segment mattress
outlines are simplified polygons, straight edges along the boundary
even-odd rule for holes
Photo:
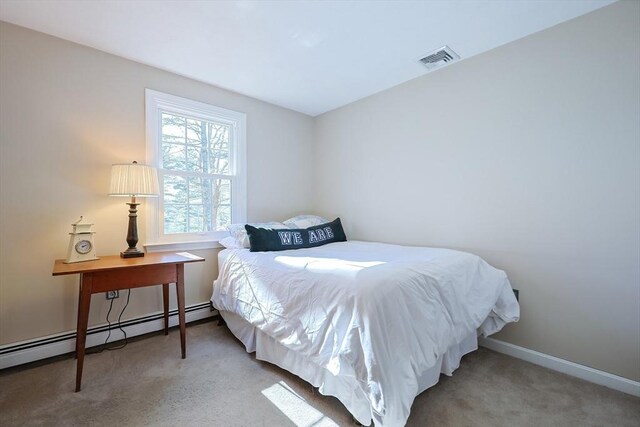
[[[276,252],[251,252],[245,249],[222,250],[219,256],[219,277],[214,283],[212,302],[227,321],[230,329],[257,357],[287,369],[319,388],[321,393],[337,397],[360,423],[367,425],[372,421],[378,426],[400,426],[406,423],[415,396],[437,382],[440,373],[450,374],[457,368],[462,355],[477,348],[477,334],[488,335],[501,329],[506,323],[519,320],[519,308],[505,273],[491,266],[475,255],[446,249],[411,247],[368,242],[348,241],[314,248]]]

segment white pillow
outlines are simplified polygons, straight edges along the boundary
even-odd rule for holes
[[[299,215],[286,220],[282,223],[289,228],[302,229],[330,222],[330,221],[322,217],[314,215]]]
[[[243,248],[243,246],[240,246],[234,237],[230,236],[229,236],[219,240],[219,243],[223,246],[228,249],[234,249]]]
[[[250,248],[250,243],[245,227],[245,223],[238,223],[236,224],[232,224],[226,227],[230,234],[236,241],[239,247],[246,248]],[[257,223],[250,223],[248,224],[258,228],[283,229],[289,228],[282,223],[273,221],[275,222]]]

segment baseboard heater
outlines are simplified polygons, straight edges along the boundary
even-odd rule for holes
[[[0,369],[11,367],[75,351],[76,331],[63,333],[7,345],[0,347]],[[164,312],[159,312],[138,317],[121,322],[119,326],[117,322],[113,323],[94,326],[87,330],[87,348],[102,344],[106,335],[110,331],[117,331],[120,327],[126,331],[128,336],[131,337],[164,329]],[[210,302],[204,302],[185,307],[185,317],[187,323],[202,319],[219,315],[217,311],[213,311]],[[177,308],[169,311],[169,325],[174,326],[178,324],[177,318],[178,312]]]

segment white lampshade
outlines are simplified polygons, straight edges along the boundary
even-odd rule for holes
[[[108,195],[113,196],[124,196],[153,197],[158,196],[159,192],[157,173],[156,169],[147,165],[138,164],[134,162],[131,164],[118,164],[112,165],[110,187]]]

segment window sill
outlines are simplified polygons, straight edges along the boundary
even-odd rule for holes
[[[217,240],[211,241],[201,241],[179,242],[156,243],[143,245],[147,253],[163,252],[168,251],[176,251],[195,250],[212,249],[223,248],[223,246],[219,244]]]

